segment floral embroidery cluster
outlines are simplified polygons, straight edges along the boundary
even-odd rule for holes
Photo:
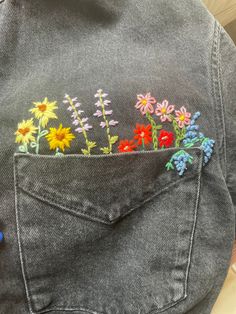
[[[119,140],[118,147],[118,152],[123,153],[149,149],[151,145],[155,151],[171,147],[181,147],[171,158],[166,165],[166,170],[171,170],[176,169],[179,175],[182,176],[187,168],[187,165],[192,163],[193,157],[183,148],[189,148],[197,145],[201,147],[204,153],[204,166],[208,163],[212,155],[215,141],[207,137],[199,130],[199,125],[195,124],[200,115],[200,111],[192,114],[183,106],[178,110],[166,100],[159,102],[149,93],[145,95],[138,94],[135,106],[147,120],[146,124],[137,124],[134,130],[132,139],[119,139],[118,135],[113,134],[113,129],[119,122],[111,118],[113,111],[110,107],[111,101],[107,98],[108,94],[104,93],[100,88],[95,95],[96,101],[95,105],[96,109],[93,116],[99,119],[101,128],[104,129],[107,140],[107,146],[99,148],[103,154],[112,154],[114,150],[114,146]],[[45,138],[49,145],[50,150],[53,150],[57,156],[63,155],[66,148],[70,148],[72,140],[76,138],[75,133],[78,136],[83,136],[85,145],[80,152],[85,155],[91,155],[94,148],[97,147],[97,143],[89,136],[93,126],[85,115],[82,106],[77,97],[72,98],[66,94],[63,101],[71,115],[72,120],[73,130],[69,127],[65,127],[60,123],[57,128],[53,127],[47,128],[50,120],[58,118],[55,112],[58,108],[56,100],[51,102],[46,98],[41,102],[33,102],[34,107],[28,111],[34,116],[19,123],[15,133],[20,152],[25,153],[34,152],[39,155],[41,139]],[[162,127],[165,122],[172,127],[172,131]]]
[[[39,151],[41,138],[45,137],[48,142],[50,149],[55,151],[55,155],[63,155],[66,148],[70,148],[71,143],[76,137],[72,132],[70,127],[64,127],[61,123],[58,128],[50,127],[48,131],[46,128],[50,119],[58,119],[58,117],[54,111],[58,108],[56,100],[50,103],[46,97],[42,102],[38,102],[32,103],[36,106],[28,111],[35,116],[32,118],[18,123],[17,131],[15,132],[16,138],[15,142],[19,144],[19,151],[23,153],[29,153],[29,151],[39,154]],[[78,133],[78,137],[81,133],[84,138],[86,147],[81,149],[82,154],[87,155],[91,155],[92,151],[97,145],[97,143],[89,138],[88,133],[93,127],[89,122],[89,117],[84,116],[84,112],[81,108],[82,104],[79,102],[77,97],[72,98],[66,93],[63,103],[67,105],[67,110],[71,112],[72,123],[74,128],[74,132]],[[105,154],[112,154],[113,145],[118,141],[118,135],[111,135],[111,127],[115,127],[119,122],[108,118],[114,111],[108,108],[111,102],[110,100],[106,99],[108,95],[100,89],[95,95],[97,99],[95,105],[97,109],[93,116],[103,119],[100,123],[101,128],[106,130],[108,145],[99,149]]]
[[[212,156],[215,141],[207,137],[201,132],[199,130],[199,125],[196,124],[196,120],[200,117],[200,112],[197,112],[192,115],[183,105],[180,109],[175,109],[175,105],[170,104],[166,99],[159,103],[149,92],[145,95],[137,95],[136,109],[140,110],[141,114],[146,117],[150,124],[143,125],[137,124],[134,130],[134,135],[133,139],[127,139],[121,140],[118,148],[120,152],[131,152],[137,150],[140,145],[144,151],[147,145],[152,144],[154,150],[162,149],[172,147],[178,147],[183,146],[182,148],[172,155],[171,159],[167,162],[166,166],[167,170],[171,170],[176,169],[179,175],[182,176],[187,168],[187,163],[191,164],[194,158],[187,152],[183,149],[192,147],[198,144],[204,153],[204,159],[203,164],[206,165]],[[157,124],[153,117],[154,116],[158,117],[161,123],[168,123],[172,125],[173,131],[169,131],[163,128],[162,124]]]

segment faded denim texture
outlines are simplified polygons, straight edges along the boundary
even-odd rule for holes
[[[6,0],[0,4],[0,227],[6,239],[0,246],[0,314],[48,313],[115,314],[152,314],[161,312],[171,314],[206,314],[210,312],[227,272],[235,231],[236,176],[236,49],[227,34],[198,0],[119,0]],[[117,132],[123,138],[132,134],[131,124],[143,121],[140,113],[134,110],[133,104],[137,94],[150,92],[160,100],[167,99],[178,106],[185,105],[191,112],[200,111],[202,131],[216,141],[214,153],[207,167],[202,166],[202,149],[189,148],[195,160],[183,177],[172,171],[167,172],[164,166],[176,149],[120,154],[87,156],[78,155],[78,146],[74,145],[67,155],[60,158],[47,154],[47,148],[42,145],[39,155],[17,153],[14,134],[18,122],[24,119],[32,103],[47,97],[60,103],[66,93],[79,96],[91,118],[94,111],[94,94],[99,87],[108,92],[118,121]],[[70,115],[65,115],[63,106],[59,106],[58,113],[63,119],[63,125],[71,125]],[[103,129],[95,133],[96,141],[104,145]]]

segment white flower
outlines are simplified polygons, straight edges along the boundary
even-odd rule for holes
[[[95,106],[100,107],[102,106],[101,102],[99,101],[95,103]]]
[[[102,92],[104,91],[101,89],[99,89],[98,91],[97,89],[97,93],[93,96],[96,97],[101,98],[99,97],[104,98],[107,96],[109,95],[107,94]]]
[[[74,120],[77,116],[76,112],[73,112],[71,116]]]
[[[76,129],[74,130],[78,132],[78,133],[82,133],[83,132],[83,128],[79,127]]]
[[[89,129],[92,129],[92,126],[87,123],[84,125],[84,129],[87,131],[89,131]]]
[[[111,115],[113,111],[114,110],[107,110],[106,112],[105,110],[105,115]]]
[[[109,123],[109,125],[114,126],[118,124],[118,121],[112,120],[110,120]]]
[[[98,117],[102,116],[102,112],[99,110],[97,110],[93,115]]]
[[[80,122],[76,119],[72,122],[74,125],[78,125],[79,123]]]
[[[105,106],[107,106],[112,102],[109,100],[104,100],[103,102]]]
[[[106,125],[106,123],[102,121],[100,124],[100,125],[103,129]]]

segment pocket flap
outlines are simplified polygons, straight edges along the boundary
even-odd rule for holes
[[[91,156],[75,155],[65,155],[61,157],[45,155],[23,154],[15,154],[15,160],[16,182],[17,188],[40,199],[72,213],[73,214],[82,216],[108,224],[113,223],[133,210],[138,207],[144,202],[159,194],[164,189],[177,182],[196,175],[200,171],[202,164],[202,150],[199,148],[190,148],[185,150],[193,156],[193,163],[188,168],[183,177],[179,176],[176,171],[167,171],[165,165],[171,157],[178,149],[174,148],[164,150],[139,152],[108,155],[95,155]]]

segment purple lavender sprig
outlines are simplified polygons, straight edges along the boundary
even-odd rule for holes
[[[106,131],[108,139],[108,145],[109,146],[100,148],[103,153],[106,154],[111,154],[112,152],[112,146],[118,141],[118,137],[117,135],[111,136],[110,131],[110,126],[116,126],[118,123],[118,121],[112,120],[114,119],[110,120],[106,117],[112,115],[113,111],[107,108],[111,102],[110,100],[106,99],[105,98],[109,95],[105,93],[104,93],[102,89],[99,89],[95,95],[95,98],[98,98],[98,101],[94,104],[97,108],[96,113],[95,111],[94,116],[103,118],[103,121],[100,122],[100,126],[103,128],[106,128]]]
[[[90,155],[93,148],[96,147],[96,142],[92,141],[91,142],[88,138],[87,132],[93,128],[88,122],[88,117],[81,117],[81,114],[85,112],[84,111],[80,109],[79,109],[81,105],[82,104],[77,101],[77,97],[73,98],[71,98],[67,93],[62,103],[69,104],[68,108],[66,109],[72,112],[71,116],[73,120],[72,124],[76,125],[74,126],[78,126],[75,130],[76,132],[81,133],[83,134],[86,143],[87,149],[81,149],[82,153],[85,155]]]

